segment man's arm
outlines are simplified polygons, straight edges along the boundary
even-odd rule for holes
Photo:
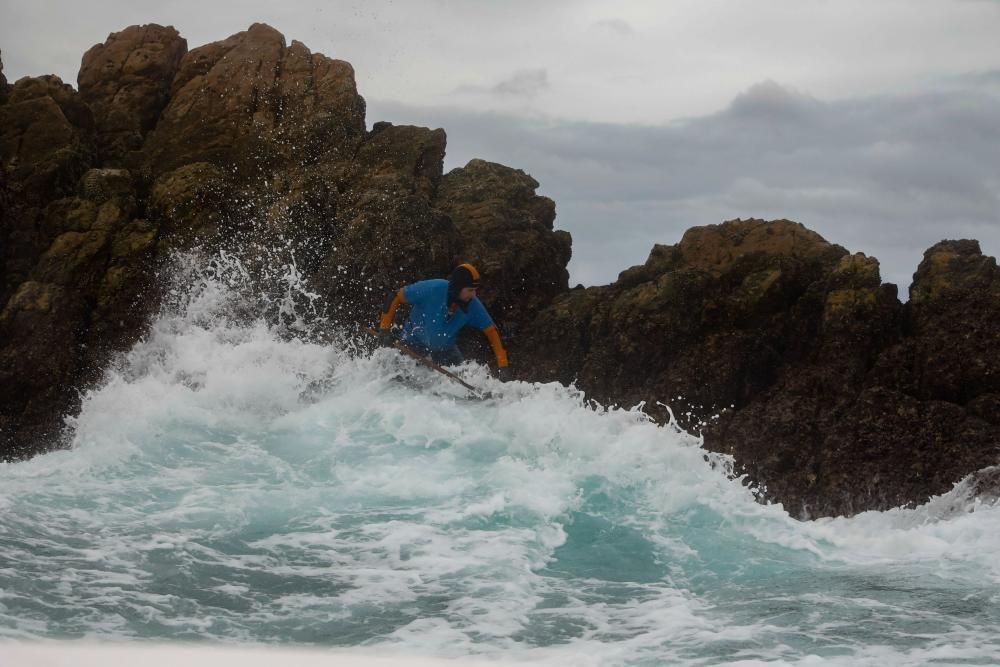
[[[483,331],[489,341],[493,351],[496,357],[498,368],[505,369],[508,367],[508,358],[505,350],[501,342],[497,327],[492,323],[486,328]]]
[[[503,346],[496,326],[483,304],[474,297],[470,305],[471,313],[470,323],[483,331],[489,341],[496,358],[498,367],[500,371],[501,379],[505,379],[509,375],[507,354]]]
[[[400,288],[391,298],[387,297],[384,311],[380,318],[379,326],[380,330],[387,330],[391,328],[396,311],[400,305],[406,302],[403,288]]]

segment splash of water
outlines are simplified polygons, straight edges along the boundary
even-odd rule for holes
[[[993,555],[1000,539],[1000,510],[961,487],[924,507],[802,523],[776,505],[761,505],[729,470],[730,460],[702,450],[699,438],[652,421],[640,410],[608,409],[559,384],[499,383],[472,363],[459,369],[464,379],[495,394],[491,401],[471,401],[458,386],[385,349],[364,355],[345,337],[320,337],[329,327],[293,263],[273,271],[266,290],[237,257],[221,254],[209,261],[188,257],[182,277],[149,334],[115,365],[72,421],[73,448],[0,468],[0,637],[198,640],[382,647],[412,654],[495,657],[566,664],[707,664],[781,661],[787,664],[989,664],[1000,661],[1000,565]]]

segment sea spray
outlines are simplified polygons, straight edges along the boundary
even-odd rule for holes
[[[699,438],[649,419],[641,410],[609,409],[560,384],[501,383],[471,362],[458,372],[496,398],[473,401],[459,387],[387,349],[367,353],[323,319],[322,305],[291,264],[276,266],[265,285],[233,254],[206,258],[191,256],[148,334],[113,366],[70,423],[73,448],[0,468],[0,637],[143,639],[382,647],[408,654],[496,657],[561,664],[711,664],[778,660],[790,664],[991,664],[1000,660],[1000,567],[994,557],[1000,538],[1000,510],[956,492],[923,507],[810,522],[795,521],[778,505],[762,505],[729,471],[729,460],[702,450]]]

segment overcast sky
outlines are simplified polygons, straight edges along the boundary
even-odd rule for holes
[[[592,284],[611,281],[627,266],[643,262],[653,243],[675,243],[686,228],[738,217],[790,218],[803,223],[834,242],[881,259],[884,279],[906,288],[924,249],[943,238],[978,238],[988,254],[1000,254],[1000,0],[678,0],[659,2],[439,1],[291,2],[257,1],[60,2],[0,0],[0,47],[7,79],[53,72],[73,84],[85,49],[127,25],[152,22],[174,25],[192,48],[245,29],[254,21],[266,22],[312,49],[353,63],[370,124],[380,120],[445,128],[449,138],[446,169],[480,156],[526,170],[541,183],[540,192],[557,200],[557,225],[574,234],[571,281]]]

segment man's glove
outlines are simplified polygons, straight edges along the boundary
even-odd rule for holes
[[[507,382],[513,380],[513,375],[511,369],[508,367],[500,367],[498,370],[498,378],[503,382]]]
[[[396,341],[396,337],[391,329],[379,329],[376,334],[379,345],[385,347],[392,347]]]

